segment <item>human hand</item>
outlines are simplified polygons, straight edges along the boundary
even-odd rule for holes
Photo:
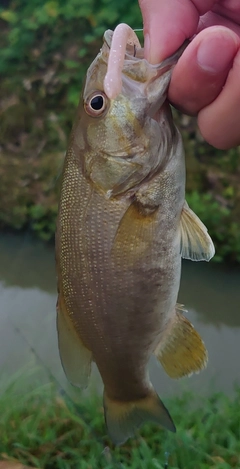
[[[145,56],[152,63],[157,63],[173,53],[188,38],[195,36],[179,60],[173,71],[168,97],[175,107],[190,115],[198,115],[198,124],[202,135],[212,145],[221,149],[226,149],[240,144],[240,0],[139,0],[144,22]]]

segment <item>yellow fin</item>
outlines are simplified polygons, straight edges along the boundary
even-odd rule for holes
[[[67,314],[61,304],[61,301],[58,300],[57,311],[57,320],[58,338],[59,352],[63,368],[67,378],[72,384],[81,388],[87,387],[91,370],[92,353],[83,345],[81,340],[78,336],[71,321],[67,316]]]
[[[193,211],[189,207],[186,200],[182,211],[180,223],[181,235],[181,254],[183,258],[188,259],[195,261],[199,261],[203,260],[208,261],[214,256],[215,252],[214,246],[205,226]]]
[[[113,400],[108,397],[104,391],[104,402],[105,420],[109,435],[114,444],[119,445],[123,444],[126,440],[134,435],[134,431],[146,421],[151,421],[160,425],[173,432],[177,431],[176,430],[175,426],[170,416],[168,411],[154,390],[151,390],[145,398],[129,402],[122,402]]]
[[[140,204],[133,202],[129,207],[120,222],[114,241],[111,253],[112,258],[116,263],[120,263],[124,265],[129,265],[133,264],[152,249],[154,239],[156,239],[157,231],[157,210],[151,212],[146,214],[141,211]]]
[[[206,367],[208,359],[207,351],[203,342],[200,336],[189,321],[178,311],[178,309],[182,310],[182,304],[179,309],[177,304],[176,313],[172,322],[169,324],[166,336],[161,342],[157,348],[155,354],[167,373],[172,378],[180,378],[184,376],[188,376],[195,372],[198,373]]]

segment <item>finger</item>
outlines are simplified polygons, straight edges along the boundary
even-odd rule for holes
[[[219,1],[215,3],[212,9],[214,12],[218,13],[223,16],[232,20],[235,22],[240,24],[240,2],[237,0],[217,0]]]
[[[178,108],[184,112],[191,115],[195,115],[202,109],[207,106],[216,99],[225,83],[234,60],[234,58],[238,51],[240,43],[239,37],[233,32],[228,29],[221,26],[217,26],[206,29],[198,34],[184,52],[174,69],[168,95],[170,101]]]
[[[227,27],[236,33],[240,36],[240,17],[239,20],[239,25],[237,22],[237,13],[236,16],[236,21],[233,21],[223,16],[216,13],[210,12],[208,12],[200,18],[199,24],[198,27],[198,31],[200,31],[208,27],[215,25],[221,25]],[[240,6],[240,1],[239,4]]]
[[[240,48],[234,59],[233,66],[228,75],[228,77],[224,87],[216,100],[206,107],[201,110],[198,117],[198,124],[203,137],[212,145],[220,149],[227,149],[235,146],[240,145]]]
[[[152,63],[157,63],[174,53],[186,39],[191,37],[196,31],[199,20],[199,16],[207,12],[214,4],[215,0],[186,0],[182,1],[172,0],[139,0],[139,2],[143,17],[145,43],[144,41],[145,57]]]

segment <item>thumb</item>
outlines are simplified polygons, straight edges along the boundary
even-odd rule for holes
[[[215,2],[215,0],[185,0],[182,2],[175,0],[139,0],[139,4],[142,12],[144,27],[144,31],[145,43],[144,41],[145,56],[150,63],[158,63],[175,52],[182,44],[185,40],[193,36],[196,32],[199,20],[199,16],[209,11]]]

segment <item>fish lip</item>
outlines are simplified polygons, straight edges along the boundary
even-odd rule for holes
[[[113,33],[113,31],[109,29],[105,31],[104,34],[103,39],[106,44],[109,48],[110,50],[111,44]]]

